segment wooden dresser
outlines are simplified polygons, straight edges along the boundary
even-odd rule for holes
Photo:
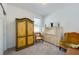
[[[61,38],[61,36],[63,32],[63,28],[61,27],[50,27],[52,28],[46,27],[44,30],[43,34],[44,38],[44,41],[48,42],[57,46],[59,46],[59,41]]]
[[[27,18],[18,19],[17,17],[16,22],[16,50],[19,50],[27,47],[34,44],[34,28],[33,21]]]

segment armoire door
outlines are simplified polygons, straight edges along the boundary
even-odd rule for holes
[[[26,20],[24,19],[16,19],[16,49],[18,50],[26,47],[26,31],[27,29],[26,24]]]
[[[28,46],[34,44],[34,36],[30,35],[32,36],[28,36],[27,38],[27,42]]]
[[[27,44],[28,46],[34,44],[34,26],[33,21],[29,20],[27,22],[27,30],[28,28],[27,37]]]

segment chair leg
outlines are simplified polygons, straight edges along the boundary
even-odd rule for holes
[[[66,52],[66,49],[65,49],[61,47],[59,47],[59,50]]]
[[[60,50],[63,48],[59,47],[59,51]]]

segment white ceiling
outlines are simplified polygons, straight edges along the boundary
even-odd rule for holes
[[[39,14],[45,16],[54,12],[61,9],[62,8],[66,7],[67,6],[71,4],[63,3],[49,3],[45,4],[41,3],[11,3],[8,5],[14,5],[12,6],[20,7],[20,8],[29,10]]]

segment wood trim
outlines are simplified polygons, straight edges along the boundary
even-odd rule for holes
[[[28,20],[32,22],[35,22],[28,18],[15,18],[18,20],[22,20],[22,21],[26,19],[26,22]]]
[[[53,45],[57,47],[60,47],[56,45],[47,41],[43,40],[43,41]]]

